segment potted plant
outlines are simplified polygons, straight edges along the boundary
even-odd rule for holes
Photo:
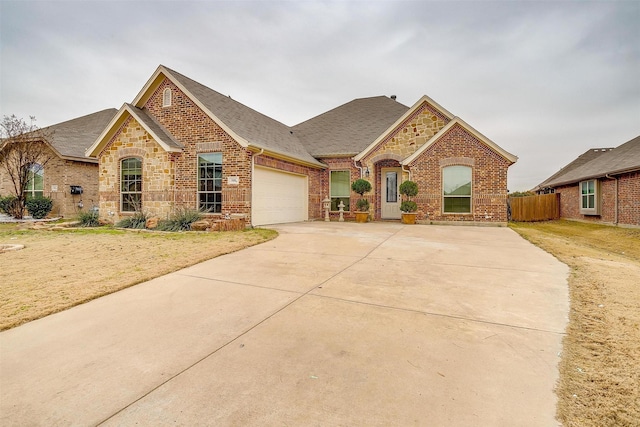
[[[401,204],[400,209],[402,213],[402,223],[407,224],[415,224],[417,207],[417,203],[410,199],[418,194],[418,187],[416,183],[408,180],[403,182],[400,186],[399,190],[402,195],[406,198]]]
[[[367,222],[369,214],[369,201],[363,198],[364,194],[371,191],[371,185],[368,180],[362,179],[358,179],[353,182],[351,187],[353,191],[360,195],[361,199],[358,200],[356,204],[357,211],[356,212],[356,222],[361,223]]]

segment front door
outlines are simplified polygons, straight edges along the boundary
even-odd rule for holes
[[[399,192],[399,187],[402,174],[401,168],[381,168],[381,219],[401,219],[400,205],[401,203]]]

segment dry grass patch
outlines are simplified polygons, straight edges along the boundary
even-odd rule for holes
[[[267,241],[277,236],[276,231],[259,229],[234,232],[206,233],[191,232],[169,233],[124,231],[105,228],[56,231],[42,230],[18,230],[16,224],[0,224],[0,244],[21,244],[26,247],[22,250],[0,253],[0,330],[4,330],[142,282],[215,257]]]
[[[571,304],[569,322],[563,344],[563,352],[559,368],[560,378],[556,391],[558,398],[557,418],[566,426],[640,426],[640,229],[628,229],[566,221],[552,221],[539,223],[514,223],[510,227],[530,241],[558,258],[572,269],[569,282]]]

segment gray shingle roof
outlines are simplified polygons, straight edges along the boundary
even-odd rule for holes
[[[410,108],[385,96],[356,99],[292,127],[294,132],[312,156],[319,157],[327,157],[337,155],[354,155],[361,152],[366,148]]]
[[[57,124],[49,126],[43,129],[46,133],[51,132],[51,138],[50,143],[58,152],[62,157],[82,158],[86,158],[85,151],[90,147],[105,128],[118,111],[115,109],[111,108]]]
[[[176,140],[173,137],[164,127],[155,120],[144,110],[136,107],[130,104],[126,104],[130,108],[136,120],[140,121],[152,131],[157,137],[161,139],[163,143],[170,147],[180,148],[181,149],[185,147]]]
[[[563,167],[557,172],[538,185],[535,189],[545,188],[549,186],[549,183],[554,182],[558,178],[579,167],[587,163],[605,153],[614,149],[612,148],[595,148],[588,150],[584,153],[580,155],[574,160],[570,163]]]
[[[324,166],[309,154],[300,141],[288,126],[254,110],[187,77],[166,67],[163,67],[213,114],[235,133],[246,140],[252,145],[314,164]]]
[[[587,156],[586,161],[579,161],[580,157],[562,170],[543,182],[539,187],[553,187],[578,182],[586,179],[599,178],[609,174],[617,174],[627,172],[640,170],[640,136],[639,136],[613,149],[606,149],[607,151],[598,153],[594,151]],[[570,168],[568,167],[576,162],[579,163]],[[586,156],[588,152],[581,156]]]

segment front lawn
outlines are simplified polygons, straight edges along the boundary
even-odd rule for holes
[[[630,229],[568,221],[550,221],[535,223],[511,223],[511,228],[536,245],[555,256],[571,268],[569,280],[570,304],[569,322],[563,342],[562,358],[559,366],[560,378],[556,391],[558,398],[557,416],[564,426],[640,426],[640,229]]]
[[[106,228],[64,230],[60,231],[40,230],[19,230],[17,224],[0,224],[0,244],[20,244],[26,247],[21,250],[0,253],[0,330],[4,330],[142,282],[215,257],[242,249],[275,238],[278,234],[273,230],[257,229],[233,232],[189,232],[173,233],[125,231]]]

